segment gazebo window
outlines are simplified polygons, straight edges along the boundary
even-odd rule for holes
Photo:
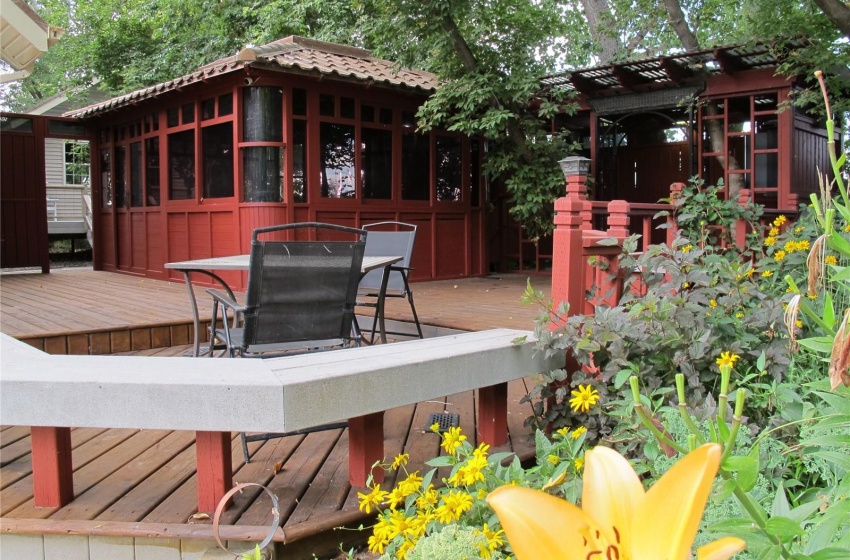
[[[126,147],[123,145],[115,147],[115,204],[117,208],[121,208],[125,206],[126,194],[126,173],[125,169],[126,161]]]
[[[202,128],[203,164],[204,180],[203,198],[219,198],[232,197],[234,193],[234,165],[233,142],[233,128],[232,121]]]
[[[144,206],[142,174],[142,142],[134,142],[130,144],[130,203],[132,207],[140,207]]]
[[[393,159],[392,152],[393,147],[392,136],[392,131],[379,129],[361,128],[361,170],[363,196],[364,199],[392,199],[392,163]]]
[[[716,184],[722,180],[727,187],[727,192],[737,192],[741,189],[752,189],[755,201],[768,207],[776,207],[779,182],[778,171],[779,166],[778,101],[776,92],[709,100],[701,109],[701,163],[702,177],[708,184]]]
[[[355,126],[324,122],[320,124],[320,158],[321,192],[323,198],[355,198],[355,169],[354,165],[355,153],[354,149],[355,131]]]
[[[169,200],[186,200],[195,198],[195,131],[191,129],[168,135],[169,194]]]
[[[306,162],[307,150],[307,122],[303,120],[294,119],[292,127],[292,137],[291,141],[293,158],[292,165],[293,201],[299,203],[304,203],[308,202],[308,195],[306,170],[307,166]]]
[[[278,87],[249,87],[242,90],[243,113],[242,118],[242,142],[239,147],[242,155],[244,187],[243,198],[245,202],[283,202],[282,190],[284,167],[283,120],[283,91]]]
[[[402,179],[401,192],[403,200],[430,200],[430,139],[428,135],[418,134],[411,127],[402,133]]]
[[[106,208],[112,206],[113,202],[111,165],[111,154],[109,148],[105,148],[100,151],[101,188],[101,199],[102,207]]]
[[[159,137],[153,137],[145,140],[145,183],[147,194],[147,206],[159,206],[160,202],[160,164],[159,141]]]
[[[436,201],[461,201],[462,176],[462,156],[461,152],[462,142],[460,137],[436,136]]]

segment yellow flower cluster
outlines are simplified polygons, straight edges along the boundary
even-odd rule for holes
[[[466,489],[486,480],[489,445],[483,443],[474,449],[464,442],[468,439],[456,426],[443,433],[441,446],[453,457],[463,459],[447,482],[450,487],[442,492],[429,483],[426,488],[424,478],[417,471],[407,475],[390,491],[382,490],[380,484],[375,484],[367,493],[358,493],[360,510],[369,513],[375,508],[380,514],[368,540],[369,551],[382,555],[392,542],[397,541],[393,553],[397,559],[402,560],[408,556],[420,538],[426,535],[429,525],[456,523],[473,508],[476,498]],[[476,529],[476,533],[483,536],[480,554],[481,558],[490,558],[493,551],[505,546],[502,530],[494,530],[485,524],[483,529]],[[393,470],[403,469],[409,460],[409,454],[404,453],[396,456],[389,467]],[[487,490],[475,493],[481,501],[486,496]],[[466,449],[461,458],[459,449]],[[438,426],[431,429],[436,433]]]
[[[788,219],[783,215],[781,215],[776,217],[773,221],[764,242],[765,246],[771,246],[776,243],[776,239],[780,233],[780,228]]]
[[[810,242],[807,240],[803,240],[797,241],[793,240],[789,240],[784,244],[783,249],[789,254],[799,251],[808,251],[810,247]]]

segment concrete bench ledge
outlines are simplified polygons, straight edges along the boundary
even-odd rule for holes
[[[516,338],[532,334],[526,331],[498,329],[383,345],[270,359],[165,358],[128,356],[50,356],[6,335],[0,335],[0,424],[32,426],[34,492],[37,505],[57,507],[73,499],[70,427],[194,430],[197,434],[199,511],[211,511],[232,485],[230,431],[291,431],[347,419],[349,424],[349,474],[352,485],[363,486],[371,473],[380,481],[383,470],[372,472],[371,466],[383,457],[383,410],[453,394],[478,389],[478,439],[497,447],[506,441],[507,381],[564,366],[564,356],[549,358],[534,353],[531,342],[515,344]]]

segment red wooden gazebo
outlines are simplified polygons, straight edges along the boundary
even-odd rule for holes
[[[263,46],[242,49],[238,54],[203,66],[193,73],[66,114],[83,120],[92,133],[92,186],[95,203],[95,267],[159,279],[178,278],[162,267],[167,262],[249,252],[250,233],[256,227],[299,221],[316,221],[355,226],[392,219],[418,225],[412,277],[419,280],[474,276],[486,273],[480,142],[446,131],[417,132],[413,115],[438,84],[434,74],[397,68],[393,63],[372,57],[369,51],[292,36]],[[233,286],[245,288],[236,277]]]

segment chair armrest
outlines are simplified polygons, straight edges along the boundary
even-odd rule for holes
[[[233,310],[237,312],[241,312],[245,310],[245,306],[240,305],[233,299],[226,294],[211,288],[206,290],[208,294],[210,294],[214,300],[218,302],[225,307]]]

